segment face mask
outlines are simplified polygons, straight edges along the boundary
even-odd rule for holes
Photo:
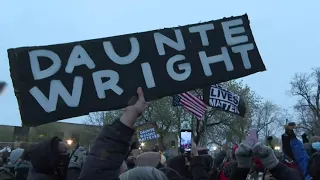
[[[318,151],[320,151],[320,142],[314,142],[316,143],[312,143],[312,148]]]

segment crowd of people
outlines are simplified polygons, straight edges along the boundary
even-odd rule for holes
[[[146,102],[141,88],[137,89],[138,98],[136,102],[126,108],[122,115],[111,124],[104,126],[94,144],[89,151],[82,147],[78,147],[69,154],[68,147],[61,139],[54,137],[50,139],[39,143],[31,148],[24,149],[18,148],[11,151],[7,162],[3,162],[0,173],[0,180],[78,180],[180,180],[236,180],[255,179],[261,174],[262,179],[269,180],[273,179],[280,180],[299,180],[320,179],[320,137],[314,136],[309,141],[306,135],[303,136],[303,143],[295,136],[294,129],[288,126],[282,136],[283,152],[281,156],[277,156],[271,147],[261,143],[257,143],[252,145],[244,141],[233,148],[229,157],[226,149],[222,150],[217,156],[213,157],[205,153],[199,151],[193,142],[190,153],[182,153],[174,157],[167,159],[156,149],[150,152],[136,153],[139,146],[130,144],[134,131],[133,127],[136,119],[149,107],[150,103]]]

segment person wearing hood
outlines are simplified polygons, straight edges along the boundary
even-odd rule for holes
[[[53,138],[43,141],[39,143],[32,149],[30,154],[31,168],[30,168],[27,180],[66,180],[67,171],[69,162],[69,157],[67,145],[61,139],[57,137],[53,137]]]

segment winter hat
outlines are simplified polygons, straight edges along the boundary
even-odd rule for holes
[[[158,152],[145,152],[137,156],[136,162],[136,166],[141,167],[148,166],[156,168],[159,164],[160,162],[161,164],[161,154]]]

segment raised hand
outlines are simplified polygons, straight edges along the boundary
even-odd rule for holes
[[[138,99],[137,100],[135,103],[129,102],[130,105],[126,107],[126,108],[123,114],[120,119],[121,122],[127,126],[131,128],[132,128],[136,119],[150,106],[150,102],[146,102],[144,96],[141,86],[137,90]]]
[[[263,144],[259,142],[260,143],[255,144],[252,150],[254,156],[259,158],[263,164],[267,169],[273,169],[279,162],[279,161],[276,157],[273,150],[269,147],[268,147]]]
[[[250,168],[251,166],[252,153],[252,149],[251,145],[246,142],[248,141],[243,141],[240,145],[236,151],[235,155],[238,162],[238,167],[241,168]]]

